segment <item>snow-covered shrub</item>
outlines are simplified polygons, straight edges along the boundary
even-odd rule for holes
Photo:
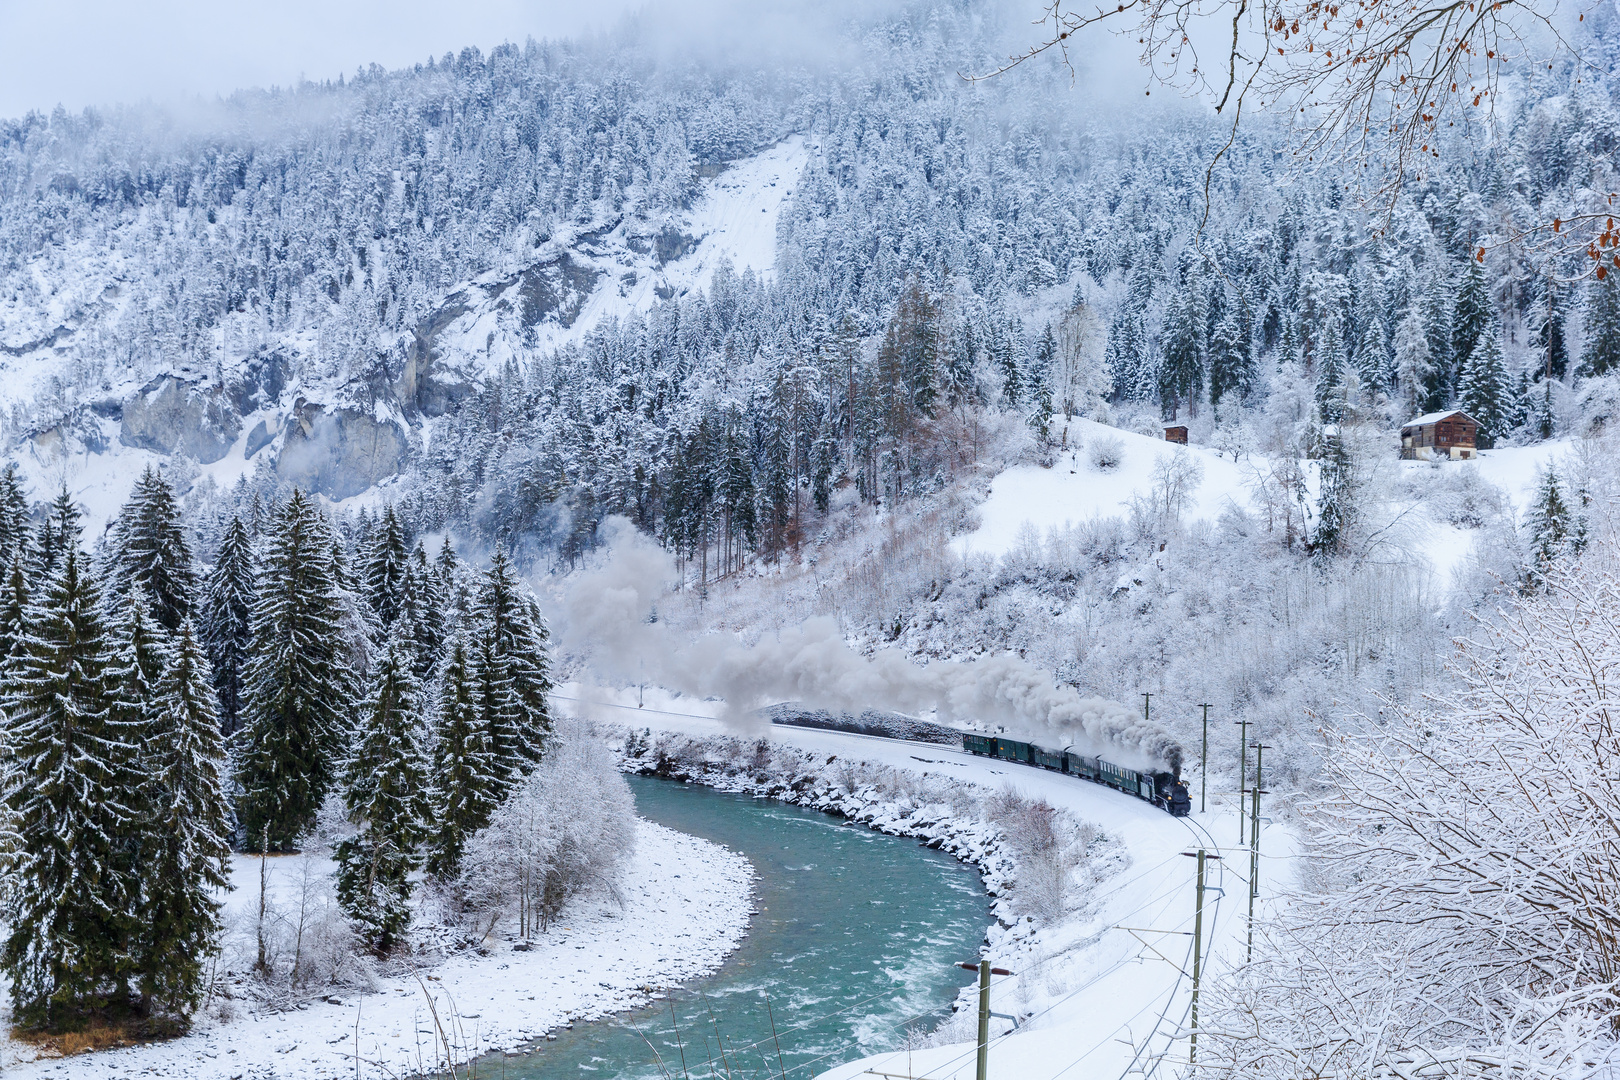
[[[1502,517],[1507,508],[1507,502],[1501,489],[1482,478],[1477,467],[1470,465],[1458,468],[1443,469],[1433,480],[1433,496],[1438,514],[1451,524],[1460,528],[1477,529]]]
[[[634,799],[605,746],[581,725],[566,725],[548,741],[545,759],[498,809],[490,825],[473,836],[464,857],[459,902],[463,915],[483,937],[503,918],[516,915],[521,937],[544,931],[571,898],[587,891],[613,891],[623,862],[634,848]]]
[[[1091,439],[1086,446],[1087,460],[1092,468],[1101,471],[1108,471],[1118,467],[1122,463],[1124,450],[1122,440],[1112,436],[1100,435]]]
[[[257,895],[240,908],[227,929],[227,966],[237,971],[249,971],[275,996],[298,996],[334,987],[373,987],[373,967],[337,900],[333,876],[324,845],[312,836],[299,856],[260,857]]]
[[[1308,810],[1308,851],[1297,862],[1315,874],[1261,931],[1255,962],[1229,976],[1198,1064],[1206,1072],[1257,1078],[1310,1076],[1587,1077],[1613,1052],[1613,1023],[1620,986],[1620,884],[1616,876],[1615,808],[1620,805],[1620,730],[1611,687],[1620,665],[1620,560],[1613,536],[1575,567],[1553,571],[1543,595],[1526,597],[1463,646],[1454,670],[1460,691],[1434,708],[1392,708],[1360,730],[1333,733],[1327,795]]]
[[[1096,828],[1088,823],[1077,825],[1061,820],[1063,815],[1043,799],[1030,800],[1009,787],[988,800],[985,810],[987,818],[998,826],[1017,860],[1018,870],[1013,899],[1018,914],[1032,916],[1041,924],[1055,922],[1066,913],[1075,870],[1082,863],[1085,850],[1096,836]]]

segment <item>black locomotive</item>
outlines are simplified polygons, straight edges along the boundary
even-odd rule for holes
[[[963,747],[969,753],[1017,762],[1064,773],[1106,785],[1148,801],[1177,817],[1190,814],[1190,799],[1185,781],[1180,779],[1179,771],[1147,773],[1121,767],[1096,757],[1089,757],[1067,750],[1053,751],[1025,742],[999,737],[963,734]]]

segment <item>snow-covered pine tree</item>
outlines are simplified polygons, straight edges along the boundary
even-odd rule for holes
[[[337,898],[369,946],[379,954],[388,952],[399,940],[410,923],[410,873],[419,862],[417,850],[425,836],[430,815],[426,761],[423,747],[420,687],[413,672],[415,649],[411,641],[394,633],[377,662],[370,693],[360,708],[360,721],[344,771],[345,807],[358,832],[337,845]]]
[[[252,643],[245,672],[242,725],[237,734],[237,779],[243,792],[239,814],[246,844],[255,851],[267,835],[271,848],[287,849],[313,825],[315,814],[336,777],[354,685],[340,619],[341,597],[332,571],[333,539],[320,510],[301,492],[295,491],[267,528],[252,616]]]
[[[1354,359],[1354,364],[1363,387],[1370,391],[1382,391],[1388,388],[1389,357],[1386,342],[1387,336],[1383,320],[1375,313],[1365,321]]]
[[[409,558],[404,531],[393,506],[389,503],[373,527],[364,548],[359,574],[361,591],[375,613],[379,627],[384,633],[398,616],[404,603]]]
[[[1554,278],[1538,279],[1538,293],[1532,298],[1527,321],[1533,329],[1528,342],[1535,360],[1533,365],[1538,377],[1564,378],[1569,368],[1569,349],[1566,313],[1567,300],[1565,290]]]
[[[1579,374],[1590,376],[1601,376],[1620,369],[1620,274],[1610,272],[1602,279],[1593,279],[1589,285],[1583,321],[1584,335]]]
[[[1312,551],[1320,558],[1331,559],[1341,554],[1348,540],[1357,510],[1355,477],[1351,455],[1337,423],[1326,426],[1321,443],[1317,525],[1311,540]]]
[[[1194,300],[1190,285],[1176,292],[1166,313],[1162,335],[1164,358],[1159,371],[1161,405],[1167,418],[1173,418],[1179,407],[1186,407],[1191,415],[1196,415],[1197,402],[1204,385],[1203,329],[1196,322]]]
[[[136,956],[137,986],[148,1014],[181,1020],[195,1008],[203,990],[206,958],[217,948],[221,927],[221,896],[228,887],[229,810],[223,788],[224,747],[214,707],[208,661],[192,622],[185,620],[172,636],[167,662],[156,685],[145,738],[138,752],[145,814]]]
[[[413,550],[407,571],[405,592],[405,606],[409,614],[417,660],[415,669],[419,681],[425,688],[429,685],[435,670],[441,662],[448,631],[445,598],[439,586],[438,577],[428,563],[424,546],[419,541]]]
[[[27,559],[33,540],[30,527],[28,502],[19,477],[17,463],[11,462],[0,475],[0,565],[10,567],[19,552]]]
[[[479,604],[481,616],[509,679],[516,708],[514,741],[507,745],[497,732],[492,748],[498,760],[517,762],[520,769],[526,769],[541,760],[544,741],[553,728],[548,699],[551,688],[547,628],[534,600],[517,580],[509,555],[497,547],[485,576]]]
[[[156,469],[148,465],[114,523],[106,591],[119,598],[136,586],[145,592],[154,618],[166,630],[173,631],[190,615],[197,595],[197,577],[173,489]]]
[[[1570,549],[1575,528],[1572,514],[1563,493],[1562,486],[1553,467],[1549,466],[1541,475],[1525,523],[1529,536],[1531,566],[1530,573],[1533,580],[1541,580],[1561,555]]]
[[[157,706],[156,687],[170,657],[168,634],[157,621],[142,590],[132,589],[121,598],[104,593],[102,620],[105,632],[103,685],[110,723],[135,747],[142,747],[150,735],[150,721]],[[148,807],[133,803],[139,814],[146,815]]]
[[[1335,314],[1326,320],[1315,354],[1316,374],[1316,400],[1323,425],[1336,425],[1343,419],[1346,406],[1346,370],[1348,366],[1340,320]]]
[[[1461,408],[1479,422],[1478,440],[1480,448],[1489,448],[1511,431],[1521,410],[1516,398],[1515,388],[1506,368],[1496,328],[1492,325],[1478,336],[1473,353],[1464,366],[1459,379],[1458,392]]]
[[[1435,272],[1431,277],[1423,299],[1423,324],[1428,347],[1429,369],[1420,406],[1415,412],[1426,413],[1444,408],[1452,389],[1454,372],[1452,321],[1452,305],[1449,299],[1449,289],[1443,275]]]
[[[1427,399],[1428,387],[1433,377],[1428,336],[1420,309],[1414,303],[1397,328],[1395,342],[1395,375],[1398,393],[1404,404],[1406,415],[1403,419],[1415,418],[1423,412]]]
[[[218,720],[221,732],[227,738],[232,737],[239,727],[245,673],[252,642],[252,613],[255,597],[253,544],[239,516],[233,516],[220,542],[214,565],[207,576],[199,609],[200,636],[207,649],[218,706]]]
[[[27,637],[27,617],[29,590],[25,567],[26,553],[20,549],[13,551],[0,594],[0,687],[4,683],[6,667],[21,654],[21,648]]]
[[[1052,374],[1056,365],[1057,347],[1052,325],[1048,323],[1038,343],[1028,375],[1026,395],[1030,409],[1028,423],[1038,442],[1044,444],[1048,436],[1048,427],[1053,414]]]
[[[498,793],[502,786],[495,774],[488,733],[480,705],[481,693],[466,633],[457,632],[451,639],[439,675],[439,687],[432,761],[432,830],[427,842],[427,870],[447,880],[459,873],[462,854],[469,837],[489,824],[498,802]]]
[[[496,805],[504,800],[521,778],[527,767],[527,756],[521,752],[520,720],[521,708],[508,662],[497,643],[497,636],[486,620],[478,628],[477,636],[469,642],[469,666],[480,735],[487,750],[492,794]]]
[[[1211,344],[1209,362],[1209,389],[1211,401],[1218,404],[1226,394],[1233,394],[1240,398],[1247,396],[1252,386],[1254,377],[1253,362],[1248,338],[1234,305],[1227,312],[1218,326]]]
[[[9,759],[3,796],[15,838],[2,896],[7,935],[0,963],[9,979],[14,1023],[26,1028],[59,1028],[73,1024],[88,1013],[127,1006],[139,887],[131,868],[132,833],[138,824],[131,800],[139,785],[133,762],[134,748],[109,715],[105,677],[107,647],[101,591],[92,575],[89,557],[80,549],[79,515],[65,489],[50,505],[50,527],[62,548],[28,608],[27,635],[21,654],[5,673]]]
[[[1460,372],[1472,356],[1480,337],[1493,329],[1495,321],[1492,310],[1483,264],[1475,258],[1469,258],[1458,293],[1451,322],[1452,339],[1450,352],[1453,383],[1460,378]]]

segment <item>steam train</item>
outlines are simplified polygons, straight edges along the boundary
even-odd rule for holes
[[[963,734],[963,747],[968,753],[1012,761],[1071,775],[1106,785],[1148,801],[1175,816],[1187,816],[1190,812],[1190,799],[1186,783],[1180,779],[1179,771],[1148,773],[1124,768],[1095,757],[1087,757],[1067,750],[1053,751],[1029,743],[998,737]]]

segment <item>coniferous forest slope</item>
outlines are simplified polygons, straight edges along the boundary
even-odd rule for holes
[[[631,841],[631,805],[594,737],[553,723],[552,679],[643,684],[726,697],[682,656],[720,655],[751,705],[853,686],[936,683],[945,660],[993,727],[1006,703],[1151,694],[1167,745],[1198,746],[1198,702],[1267,741],[1266,777],[1323,868],[1292,883],[1316,900],[1263,929],[1259,963],[1222,973],[1211,1061],[1237,1075],[1587,1075],[1612,1044],[1614,930],[1608,896],[1610,782],[1581,764],[1611,751],[1605,708],[1619,480],[1611,433],[1620,398],[1620,275],[1504,239],[1618,188],[1620,19],[1605,5],[1579,23],[1576,59],[1506,70],[1493,115],[1448,130],[1433,166],[1384,209],[1358,205],[1348,175],[1292,160],[1279,118],[1258,115],[1205,179],[1228,130],[1193,103],[1123,105],[1038,62],[974,83],[1026,33],[997,6],[916,0],[850,18],[813,62],[666,47],[634,26],[584,42],[528,43],[232,99],[180,115],[145,106],[0,121],[0,441],[15,466],[0,475],[5,969],[17,1024],[50,1029],[120,1012],[181,1029],[208,994],[230,852],[322,847],[335,857],[321,963],[338,973],[359,953],[411,956],[430,908],[446,934],[515,917],[527,938],[573,896],[612,881]],[[1398,460],[1396,429],[1415,415],[1457,407],[1478,419],[1483,459],[1444,466]],[[627,617],[640,653],[581,635],[607,606],[609,538],[658,579]],[[308,993],[309,966],[276,952],[260,911],[252,970],[268,996]],[[1561,837],[1544,861],[1503,859],[1540,837],[1524,820]],[[1230,752],[1208,766],[1215,794],[1240,784]],[[680,651],[711,629],[735,634],[707,653]],[[1452,824],[1513,808],[1460,840]],[[1170,421],[1190,428],[1191,447],[1162,443]]]

